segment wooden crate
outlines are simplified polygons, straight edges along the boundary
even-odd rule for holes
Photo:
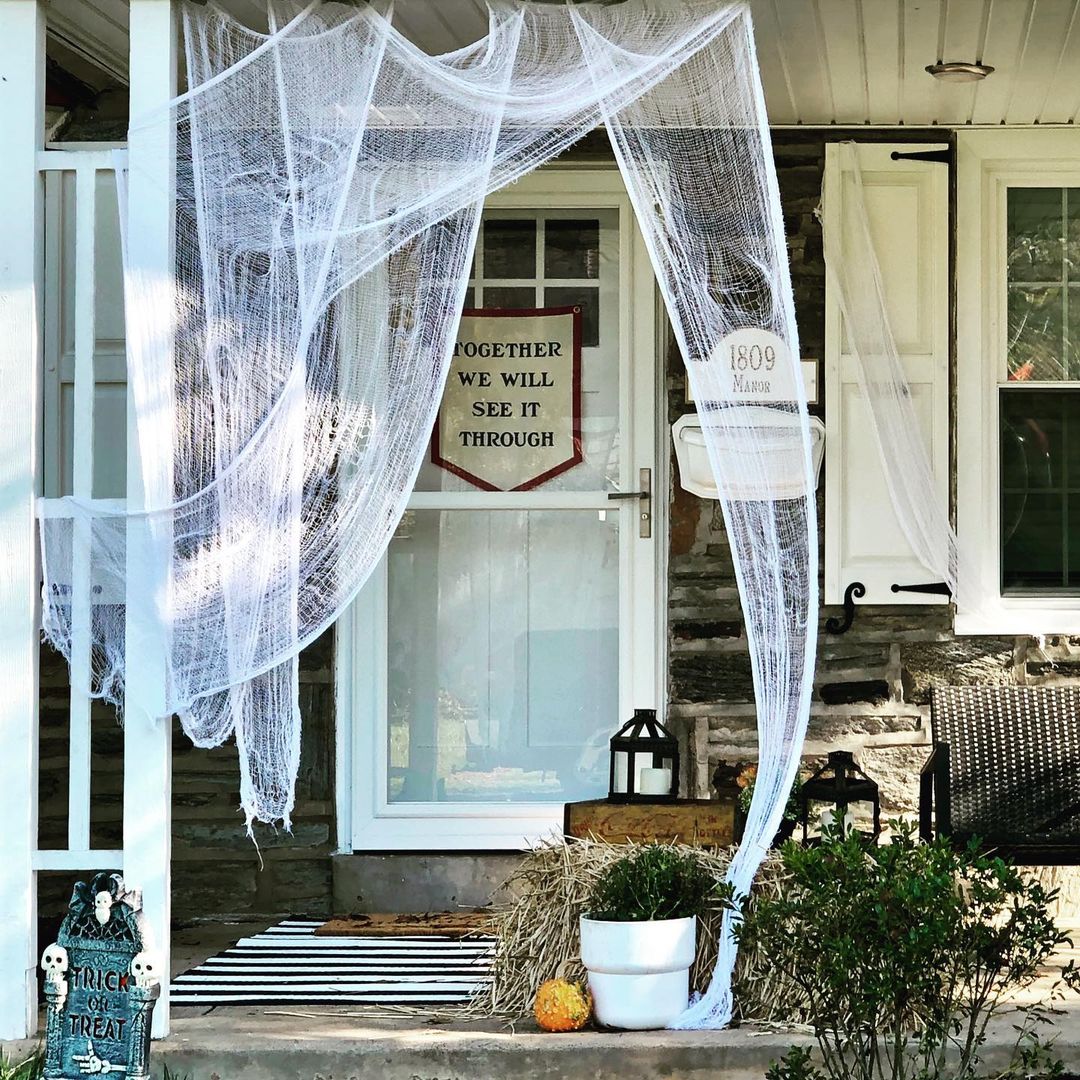
[[[565,808],[564,831],[566,835],[581,838],[592,836],[615,843],[633,842],[680,842],[705,847],[725,847],[734,844],[735,833],[736,800],[732,798],[713,800],[682,800],[674,802],[639,803],[613,803],[605,799],[568,803]]]

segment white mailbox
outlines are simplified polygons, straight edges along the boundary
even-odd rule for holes
[[[763,405],[740,404],[725,407],[723,426],[718,425],[719,453],[736,455],[745,451],[744,432],[751,431],[757,447],[765,452],[769,464],[765,478],[739,475],[740,470],[734,467],[728,493],[729,497],[738,499],[781,500],[801,497],[805,491],[801,439],[799,433],[800,418],[797,414]],[[681,484],[684,489],[705,498],[719,498],[708,454],[702,426],[709,421],[697,413],[687,413],[673,425],[672,432]],[[819,480],[824,448],[825,426],[817,416],[810,416],[812,464],[815,486]]]

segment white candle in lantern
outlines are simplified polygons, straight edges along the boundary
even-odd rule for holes
[[[643,795],[665,795],[670,793],[671,787],[672,773],[671,769],[665,768],[648,767],[641,769],[638,775],[639,792]]]
[[[617,793],[625,793],[627,790],[627,755],[623,753],[616,753],[614,759],[614,774],[613,791]]]

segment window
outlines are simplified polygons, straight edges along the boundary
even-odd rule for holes
[[[1000,388],[999,419],[1001,593],[1080,592],[1080,387],[1068,383],[1080,377],[1080,188],[1010,187],[1007,192],[1007,247],[1005,252],[1008,325],[1005,384]],[[1038,389],[1049,382],[1054,388]]]
[[[958,136],[957,267],[957,522],[962,552],[978,568],[978,598],[957,614],[957,630],[962,633],[1076,633],[1080,628],[1080,167],[1080,142],[1072,132],[966,132]]]

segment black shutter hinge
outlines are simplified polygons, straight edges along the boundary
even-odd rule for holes
[[[949,585],[945,582],[932,582],[932,583],[908,585],[892,584],[891,589],[893,593],[903,592],[936,595],[941,595],[951,597],[952,593]]]
[[[836,636],[845,633],[851,628],[855,614],[855,598],[861,598],[865,596],[866,588],[863,583],[857,581],[849,584],[845,590],[843,602],[843,617],[831,617],[826,620],[825,627],[826,633]]]
[[[890,158],[895,161],[904,160],[924,161],[951,165],[953,158],[953,151],[951,147],[938,150],[911,152],[903,152],[893,151]]]

